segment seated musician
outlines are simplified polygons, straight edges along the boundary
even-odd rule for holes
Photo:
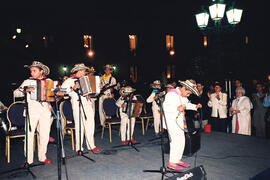
[[[125,86],[127,87],[122,87],[119,92],[120,96],[121,95],[119,99],[117,100],[116,105],[121,109],[119,109],[121,120],[121,124],[120,128],[121,134],[121,144],[124,145],[131,140],[132,144],[133,143],[137,142],[133,139],[133,135],[135,124],[135,117],[131,117],[132,115],[134,104],[133,102],[132,102],[131,115],[130,113],[131,121],[131,133],[130,130],[130,121],[128,109],[128,98],[130,97],[130,93],[134,92],[136,90],[129,86]],[[133,96],[132,101],[137,100],[135,96]],[[130,136],[131,134],[131,138]]]
[[[38,100],[34,100],[30,98],[30,92],[34,93],[37,90],[31,86],[31,82],[38,80],[43,80],[47,79],[46,75],[49,75],[50,71],[48,67],[42,63],[37,61],[33,61],[31,66],[27,66],[30,70],[31,78],[27,79],[21,84],[19,88],[14,91],[14,97],[23,97],[26,91],[27,95],[27,99],[29,116],[29,120],[31,129],[28,127],[28,141],[27,139],[28,147],[27,146],[28,154],[27,161],[29,164],[33,163],[33,151],[34,135],[37,128],[39,125],[39,137],[38,154],[38,158],[40,162],[46,163],[50,163],[52,161],[46,157],[47,150],[47,146],[49,141],[49,137],[51,124],[51,105],[47,102],[41,102]],[[25,143],[26,148],[26,140]]]
[[[113,68],[111,65],[108,64],[104,66],[104,70],[105,74],[101,77],[101,83],[103,87],[102,91],[101,89],[101,94],[99,98],[99,109],[100,125],[102,126],[105,120],[105,118],[102,110],[102,106],[104,99],[112,96],[112,94],[113,88],[117,90],[119,90],[120,86],[120,83],[117,83],[115,78],[111,75]]]
[[[63,82],[61,88],[67,89],[67,92],[71,99],[70,99],[72,106],[73,113],[75,125],[76,141],[76,152],[80,151],[79,150],[83,151],[83,146],[82,148],[84,136],[85,134],[86,139],[86,143],[88,150],[92,150],[94,152],[99,152],[100,150],[95,146],[94,139],[94,133],[95,127],[94,114],[92,101],[88,98],[77,93],[80,86],[78,82],[76,82],[78,79],[86,75],[86,71],[90,69],[82,63],[80,64],[75,64],[75,65],[71,70],[72,75],[67,79]],[[79,110],[79,95],[80,96],[82,103],[82,107],[80,112]],[[81,121],[81,128],[79,127],[80,123],[80,119]]]

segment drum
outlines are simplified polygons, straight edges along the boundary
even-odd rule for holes
[[[135,101],[135,103],[133,107],[135,108],[133,108],[132,117],[139,117],[140,116],[142,111],[143,103],[139,101]]]

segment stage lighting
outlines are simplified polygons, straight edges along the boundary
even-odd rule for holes
[[[12,39],[16,39],[16,37],[18,36],[14,35],[13,34]]]
[[[27,44],[26,43],[25,48],[28,48],[30,46]]]

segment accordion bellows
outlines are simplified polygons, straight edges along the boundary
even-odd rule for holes
[[[79,79],[81,88],[79,89],[81,89],[81,93],[83,96],[92,95],[98,95],[100,92],[100,78],[99,76],[87,75],[89,76],[84,76]]]

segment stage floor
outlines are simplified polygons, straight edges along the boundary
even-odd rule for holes
[[[125,179],[134,180],[141,179],[150,180],[161,179],[161,173],[147,173],[142,170],[159,170],[162,164],[160,140],[148,141],[153,139],[153,128],[151,128],[142,136],[140,123],[136,124],[134,139],[141,143],[134,146],[140,151],[138,152],[129,146],[122,148],[113,148],[113,146],[120,145],[120,138],[117,131],[113,131],[112,143],[109,142],[108,129],[105,133],[104,139],[101,139],[100,129],[96,131],[95,138],[96,146],[103,151],[99,154],[88,153],[87,156],[97,161],[94,163],[83,157],[78,156],[72,158],[68,158],[66,166],[68,174],[69,180],[82,180],[87,179],[104,180]],[[184,157],[184,161],[190,163],[192,168],[202,164],[207,174],[207,179],[212,180],[245,180],[250,178],[270,167],[270,140],[261,138],[222,133],[216,132],[210,133],[201,133],[201,148],[197,153],[190,157]],[[16,171],[9,173],[3,174],[3,172],[19,167],[24,163],[23,148],[23,144],[22,140],[13,140],[11,143],[11,163],[7,164],[4,152],[4,142],[1,138],[0,155],[0,179],[33,179],[30,174],[26,174],[21,171]],[[53,160],[51,164],[44,165],[31,168],[32,172],[37,176],[37,179],[57,179],[58,175],[57,170],[57,162],[56,158],[57,152],[56,144],[49,143],[47,157]],[[64,144],[66,156],[70,157],[75,154],[71,148],[71,136],[66,136],[64,140]],[[62,179],[66,179],[65,167],[63,164],[62,169]],[[109,155],[102,152],[108,152],[108,150],[118,150]],[[165,162],[168,163],[168,154],[165,154]],[[172,174],[167,174],[167,176],[172,176]],[[35,154],[35,162],[37,157]],[[115,126],[117,129],[119,126]]]

